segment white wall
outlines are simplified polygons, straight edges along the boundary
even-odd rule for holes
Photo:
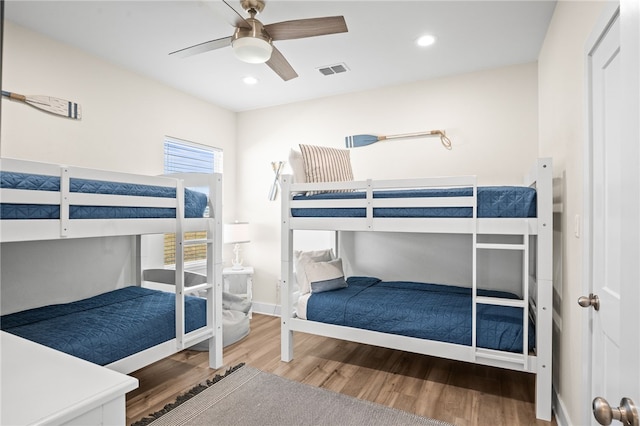
[[[48,95],[75,101],[82,105],[82,120],[78,121],[45,113],[22,103],[3,98],[0,135],[0,156],[152,175],[162,174],[164,165],[163,148],[164,136],[168,135],[223,149],[225,162],[224,193],[225,212],[232,216],[235,202],[236,114],[166,86],[9,22],[5,21],[2,84],[4,90],[31,95]],[[110,251],[127,249],[121,240],[91,241],[56,243],[47,243],[36,249],[33,242],[22,245],[2,245],[2,309],[8,309],[9,295],[26,294],[34,290],[25,286],[43,286],[44,276],[50,287],[69,286],[70,280],[83,283],[78,296],[86,296],[85,290],[92,287],[93,294],[100,291],[86,280],[96,279],[95,259],[101,262],[99,270],[106,271],[105,264],[111,264],[116,268],[127,268]],[[59,266],[59,262],[33,261],[63,249],[76,255],[73,274]],[[35,251],[33,256],[9,255],[9,251],[25,251],[28,246]],[[118,285],[128,277],[120,271]],[[10,283],[21,288],[16,292],[9,287]],[[103,284],[105,274],[101,273],[97,280]]]
[[[0,156],[144,174],[162,174],[164,165],[163,138],[167,135],[223,149],[226,163],[232,172],[236,157],[235,144],[236,130],[235,113],[223,109],[149,79],[9,22],[5,21],[2,86],[4,90],[31,95],[50,95],[81,103],[83,116],[79,121],[45,113],[19,102],[3,99]],[[224,188],[232,194],[234,187],[234,174],[230,172]]]
[[[371,276],[390,281],[401,280],[453,285],[471,287],[473,275],[472,264],[472,238],[468,235],[381,233],[360,232],[356,233],[343,233],[340,246],[344,269],[346,276]],[[478,252],[477,263],[478,288],[507,291],[522,296],[522,253],[514,251],[483,250]],[[517,237],[499,241],[516,243],[522,240]]]
[[[280,198],[275,202],[268,201],[268,193],[273,177],[270,161],[287,160],[289,149],[303,143],[344,148],[344,136],[359,134],[385,135],[439,129],[445,129],[453,144],[452,151],[444,149],[437,138],[388,141],[351,150],[355,179],[392,178],[465,174],[477,174],[480,184],[519,184],[537,157],[538,124],[537,110],[537,63],[529,63],[507,67],[352,94],[245,112],[238,114],[238,150],[242,159],[238,166],[237,219],[251,222],[251,244],[244,244],[245,262],[255,267],[254,288],[255,300],[269,304],[278,304],[276,284],[280,276]]]
[[[133,267],[132,237],[95,238],[70,240],[4,243],[0,245],[0,283],[1,287],[0,310],[3,315],[23,310],[51,304],[71,302],[132,284],[135,277]]]
[[[555,289],[554,318],[554,381],[563,413],[568,424],[588,424],[591,420],[584,418],[584,403],[581,399],[583,355],[581,351],[582,345],[582,311],[576,302],[582,291],[582,241],[574,235],[574,219],[583,217],[583,148],[586,136],[586,70],[585,43],[606,4],[602,2],[584,2],[560,1],[557,5],[539,57],[538,77],[539,81],[539,112],[540,156],[553,156],[554,174],[558,181],[556,199],[563,207],[562,213],[554,215],[556,241],[554,285]]]

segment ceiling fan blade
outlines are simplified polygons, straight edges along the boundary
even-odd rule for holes
[[[208,6],[212,9],[229,24],[235,27],[251,29],[251,26],[240,13],[235,10],[231,5],[224,0],[206,2]]]
[[[169,53],[171,55],[178,57],[183,58],[225,47],[230,46],[232,37],[230,36],[222,38],[205,42],[189,47],[182,49]]]
[[[287,21],[265,25],[264,28],[273,40],[284,40],[295,39],[325,35],[346,32],[348,31],[345,20],[343,16],[334,16],[332,17],[313,18]]]
[[[279,50],[274,46],[273,47],[271,58],[265,63],[285,81],[298,77],[298,75]]]

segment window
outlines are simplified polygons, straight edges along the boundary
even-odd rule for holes
[[[200,145],[185,141],[169,137],[165,137],[164,150],[164,173],[182,173],[189,172],[212,173],[222,173],[223,157],[223,153],[221,149]]]
[[[164,146],[164,173],[183,173],[188,172],[211,173],[222,173],[223,165],[223,153],[221,149],[196,144],[175,138],[165,137]],[[184,258],[185,262],[190,262],[202,260],[206,259],[206,244],[190,246],[184,248]],[[164,243],[164,265],[175,265],[175,234],[165,234]],[[206,238],[206,232],[193,232],[185,233],[184,239],[201,239]],[[199,188],[191,188],[197,190]]]

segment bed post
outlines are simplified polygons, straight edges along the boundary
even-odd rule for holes
[[[293,312],[292,308],[293,292],[292,248],[293,238],[293,232],[290,228],[290,187],[292,175],[283,175],[281,179],[282,197],[281,224],[281,288],[280,292],[281,298],[281,360],[287,362],[293,360],[293,333],[290,329],[290,322]]]
[[[142,257],[142,251],[141,247],[142,243],[142,235],[136,235],[131,237],[133,250],[132,257],[132,263],[134,270],[132,273],[134,282],[136,286],[141,286],[143,278],[142,276],[143,272]]]
[[[213,318],[215,328],[213,338],[209,338],[209,361],[210,367],[216,369],[222,367],[223,363],[223,339],[222,296],[223,281],[222,274],[223,264],[222,257],[222,175],[217,173],[213,177],[213,182],[209,187],[210,212],[209,215],[213,220],[208,221],[208,239],[213,239],[212,250],[207,252],[207,277],[208,281],[213,283],[213,296],[212,300]]]
[[[537,354],[536,395],[536,418],[550,421],[552,413],[552,342],[553,284],[553,173],[551,158],[539,158],[536,168],[537,214],[538,231],[537,244],[537,303],[536,344]]]
[[[184,207],[184,183],[181,179],[176,181],[176,219],[175,242],[175,296],[176,300],[175,315],[176,339],[178,349],[185,349],[185,315],[185,291],[184,268],[184,230],[183,228],[185,216]]]

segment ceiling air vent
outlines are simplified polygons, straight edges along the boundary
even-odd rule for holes
[[[336,74],[347,72],[350,69],[344,63],[340,63],[338,64],[332,65],[319,68],[318,69],[321,74],[326,76]]]

